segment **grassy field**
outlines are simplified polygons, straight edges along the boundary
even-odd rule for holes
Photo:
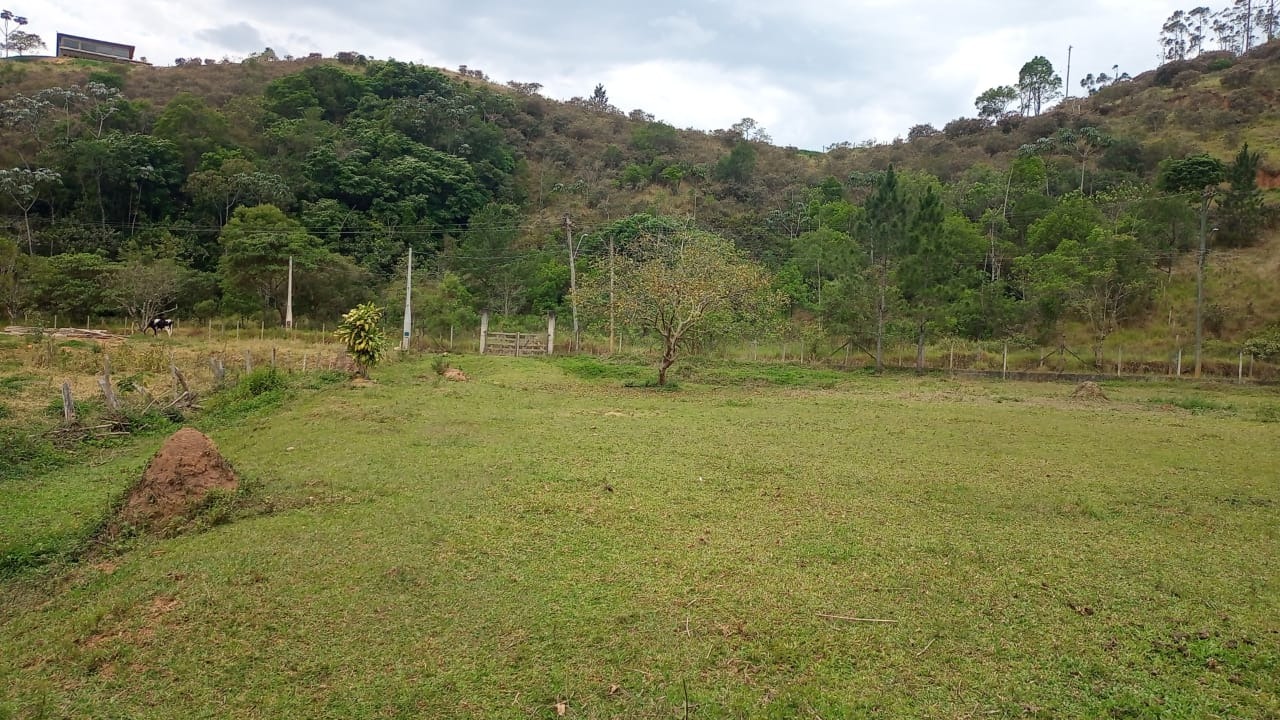
[[[1280,397],[1273,390],[1144,383],[1107,386],[1110,402],[1071,401],[1069,386],[889,377],[726,362],[687,369],[676,392],[625,387],[652,370],[588,359],[532,360],[461,357],[470,383],[440,383],[426,361],[394,364],[376,373],[377,385],[291,392],[283,405],[202,422],[251,487],[236,518],[194,535],[133,541],[114,553],[18,571],[0,581],[0,718],[753,717],[1263,718],[1280,716],[1280,447]],[[69,469],[0,483],[0,555],[42,537],[53,557],[92,529],[160,441],[150,436]]]

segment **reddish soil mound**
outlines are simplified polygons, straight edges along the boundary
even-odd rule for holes
[[[1075,399],[1096,400],[1107,400],[1108,398],[1098,384],[1090,381],[1086,381],[1077,386],[1071,397]]]
[[[231,467],[208,437],[194,429],[184,427],[167,440],[148,465],[141,480],[129,493],[120,514],[120,521],[145,530],[162,530],[187,517],[203,503],[210,492],[216,490],[235,491],[240,484]]]
[[[449,368],[444,371],[443,376],[446,380],[461,382],[466,382],[470,379],[464,372],[456,368]]]

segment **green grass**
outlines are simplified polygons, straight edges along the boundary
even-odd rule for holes
[[[1108,403],[1070,401],[1067,385],[966,382],[718,364],[683,368],[678,393],[623,387],[653,369],[575,359],[546,361],[467,357],[458,359],[471,383],[437,382],[427,361],[380,368],[372,388],[335,387],[213,427],[215,441],[255,488],[229,523],[170,540],[142,540],[117,557],[32,569],[0,583],[0,717],[416,717],[554,718],[558,702],[577,718],[821,717],[1262,718],[1280,714],[1274,679],[1279,675],[1280,456],[1273,426],[1253,417],[1276,402],[1273,390],[1107,383]],[[72,507],[90,520],[146,461],[145,443],[129,458],[0,489],[2,542],[29,544]],[[1152,402],[1155,397],[1230,403],[1238,413],[1193,414]],[[822,615],[886,619],[894,623],[858,623]]]
[[[1192,396],[1173,398],[1153,398],[1151,402],[1162,405],[1167,405],[1180,408],[1195,413],[1224,412],[1231,412],[1235,410],[1234,406],[1226,403],[1205,398],[1200,396],[1192,395]]]

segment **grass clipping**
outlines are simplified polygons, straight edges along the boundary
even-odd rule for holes
[[[160,534],[171,534],[181,531],[184,525],[221,498],[233,498],[241,485],[230,464],[220,453],[211,439],[195,429],[184,428],[169,437],[149,463],[141,479],[128,493],[113,528],[116,534],[125,528]]]

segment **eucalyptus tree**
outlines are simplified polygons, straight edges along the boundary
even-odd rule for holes
[[[1052,64],[1045,56],[1037,56],[1022,66],[1019,75],[1018,89],[1022,99],[1024,112],[1034,110],[1033,114],[1039,115],[1044,105],[1062,96],[1063,80],[1055,71]]]

